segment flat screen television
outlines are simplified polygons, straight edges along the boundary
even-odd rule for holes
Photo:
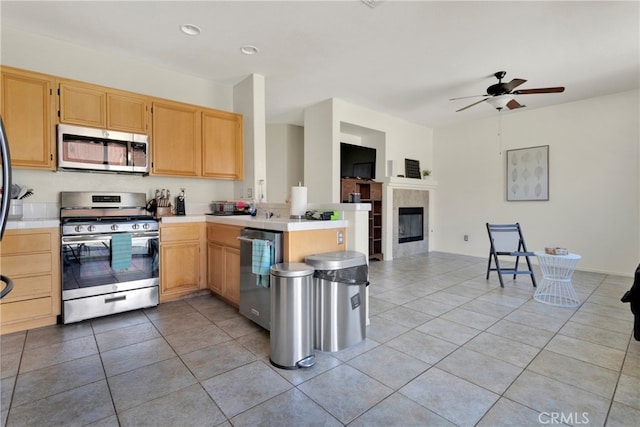
[[[340,147],[341,177],[346,178],[375,179],[376,159],[376,149],[372,148],[345,143],[341,143]]]

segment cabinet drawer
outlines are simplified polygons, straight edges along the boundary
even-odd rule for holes
[[[15,280],[15,276],[48,273],[52,273],[52,257],[51,253],[39,253],[39,254],[5,256],[2,257],[2,268],[3,274]]]
[[[177,225],[165,226],[160,228],[160,239],[162,243],[169,242],[191,240],[198,240],[200,233],[199,234],[200,225],[196,224],[187,224],[185,225]]]
[[[33,276],[13,279],[14,287],[12,291],[2,300],[2,303],[9,303],[35,297],[50,296],[53,290],[53,279],[51,274],[45,275]]]
[[[229,246],[239,248],[240,244],[237,238],[240,235],[242,228],[240,227],[224,225],[219,224],[213,225],[209,224],[207,228],[207,240],[210,242],[216,242],[226,246]]]
[[[45,297],[31,300],[3,303],[1,308],[0,317],[2,323],[24,320],[29,320],[35,318],[54,314],[52,308],[52,297]]]
[[[3,240],[1,245],[2,255],[10,255],[37,252],[51,251],[51,233],[22,234],[18,235],[7,233]]]

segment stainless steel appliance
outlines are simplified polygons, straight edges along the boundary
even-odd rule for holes
[[[269,331],[270,330],[271,296],[270,288],[263,283],[259,283],[259,277],[252,272],[253,250],[253,244],[254,240],[263,240],[268,242],[273,252],[273,264],[282,263],[282,233],[277,231],[247,228],[246,227],[238,238],[240,241],[240,262],[241,266],[240,275],[240,291],[239,312],[243,315]]]
[[[149,172],[149,135],[138,134],[68,125],[58,125],[57,141],[58,153],[58,169],[75,169],[93,171],[145,174]]]
[[[62,287],[62,323],[69,323],[106,315],[157,305],[159,301],[159,228],[157,220],[146,211],[146,198],[144,193],[88,192],[61,192],[61,255]]]
[[[9,214],[9,207],[11,195],[12,173],[9,146],[3,121],[0,115],[0,151],[2,174],[2,186],[4,193],[2,196],[0,204],[0,243],[2,240]],[[12,291],[13,287],[13,281],[8,277],[0,274],[0,282],[4,282],[4,286],[0,292],[0,299],[2,298]]]

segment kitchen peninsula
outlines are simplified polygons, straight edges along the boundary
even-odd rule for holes
[[[303,220],[274,217],[267,219],[263,211],[257,216],[217,216],[202,214],[162,217],[160,224],[160,304],[205,292],[212,292],[237,307],[239,299],[239,242],[237,238],[245,227],[283,232],[283,262],[302,262],[307,255],[335,251],[354,250],[353,239],[359,229],[354,215],[362,215],[366,223],[368,205],[351,204],[346,207],[342,204],[340,211],[344,219],[328,221]],[[52,304],[48,316],[43,316],[37,306],[29,310],[29,302],[40,303],[43,296],[59,302],[60,288],[58,257],[60,252],[58,239],[54,237],[50,241],[53,260],[51,265],[56,277],[46,295],[21,299],[24,313],[38,313],[38,326],[54,324],[60,312],[59,303]],[[21,236],[26,233],[47,231],[58,234],[59,220],[52,218],[25,218],[20,221],[8,221],[8,236]],[[9,311],[1,310],[2,334],[34,327],[33,318],[4,318]],[[2,301],[2,305],[16,303],[10,298]],[[8,268],[11,261],[5,258],[3,265]],[[10,255],[6,250],[3,244],[3,255]],[[25,278],[30,275],[29,271],[24,271]],[[40,253],[40,249],[34,249],[35,253]],[[41,274],[34,270],[33,274]]]

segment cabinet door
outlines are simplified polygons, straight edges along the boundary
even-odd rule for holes
[[[117,92],[107,92],[107,128],[114,130],[129,131],[135,133],[139,133],[146,134],[148,130],[148,99],[143,96],[137,96],[132,94]]]
[[[54,93],[55,81],[53,77],[42,74],[28,72],[7,67],[2,67],[1,91],[2,95],[0,109],[7,135],[11,156],[12,166],[20,168],[45,169],[51,170],[55,168],[54,156],[55,138],[55,100]]]
[[[240,249],[229,247],[224,247],[224,266],[225,270],[224,279],[224,290],[223,295],[230,301],[237,305],[239,304],[240,286]]]
[[[223,247],[218,244],[209,242],[207,245],[207,287],[212,291],[219,295],[223,295],[223,284],[224,262]]]
[[[180,176],[199,176],[200,142],[200,119],[197,107],[179,103],[165,102],[154,102],[152,108],[152,174],[157,175]]]
[[[59,86],[60,100],[60,122],[99,128],[106,128],[106,92],[101,88],[88,84],[84,84],[77,82],[72,82],[62,81]]]
[[[242,115],[214,110],[205,110],[202,114],[202,176],[211,178],[240,180],[243,176],[243,146]]]
[[[182,243],[167,243],[161,244],[161,262],[160,297],[162,302],[163,297],[169,297],[176,294],[185,294],[197,291],[199,287],[200,261],[199,242],[186,242]]]

